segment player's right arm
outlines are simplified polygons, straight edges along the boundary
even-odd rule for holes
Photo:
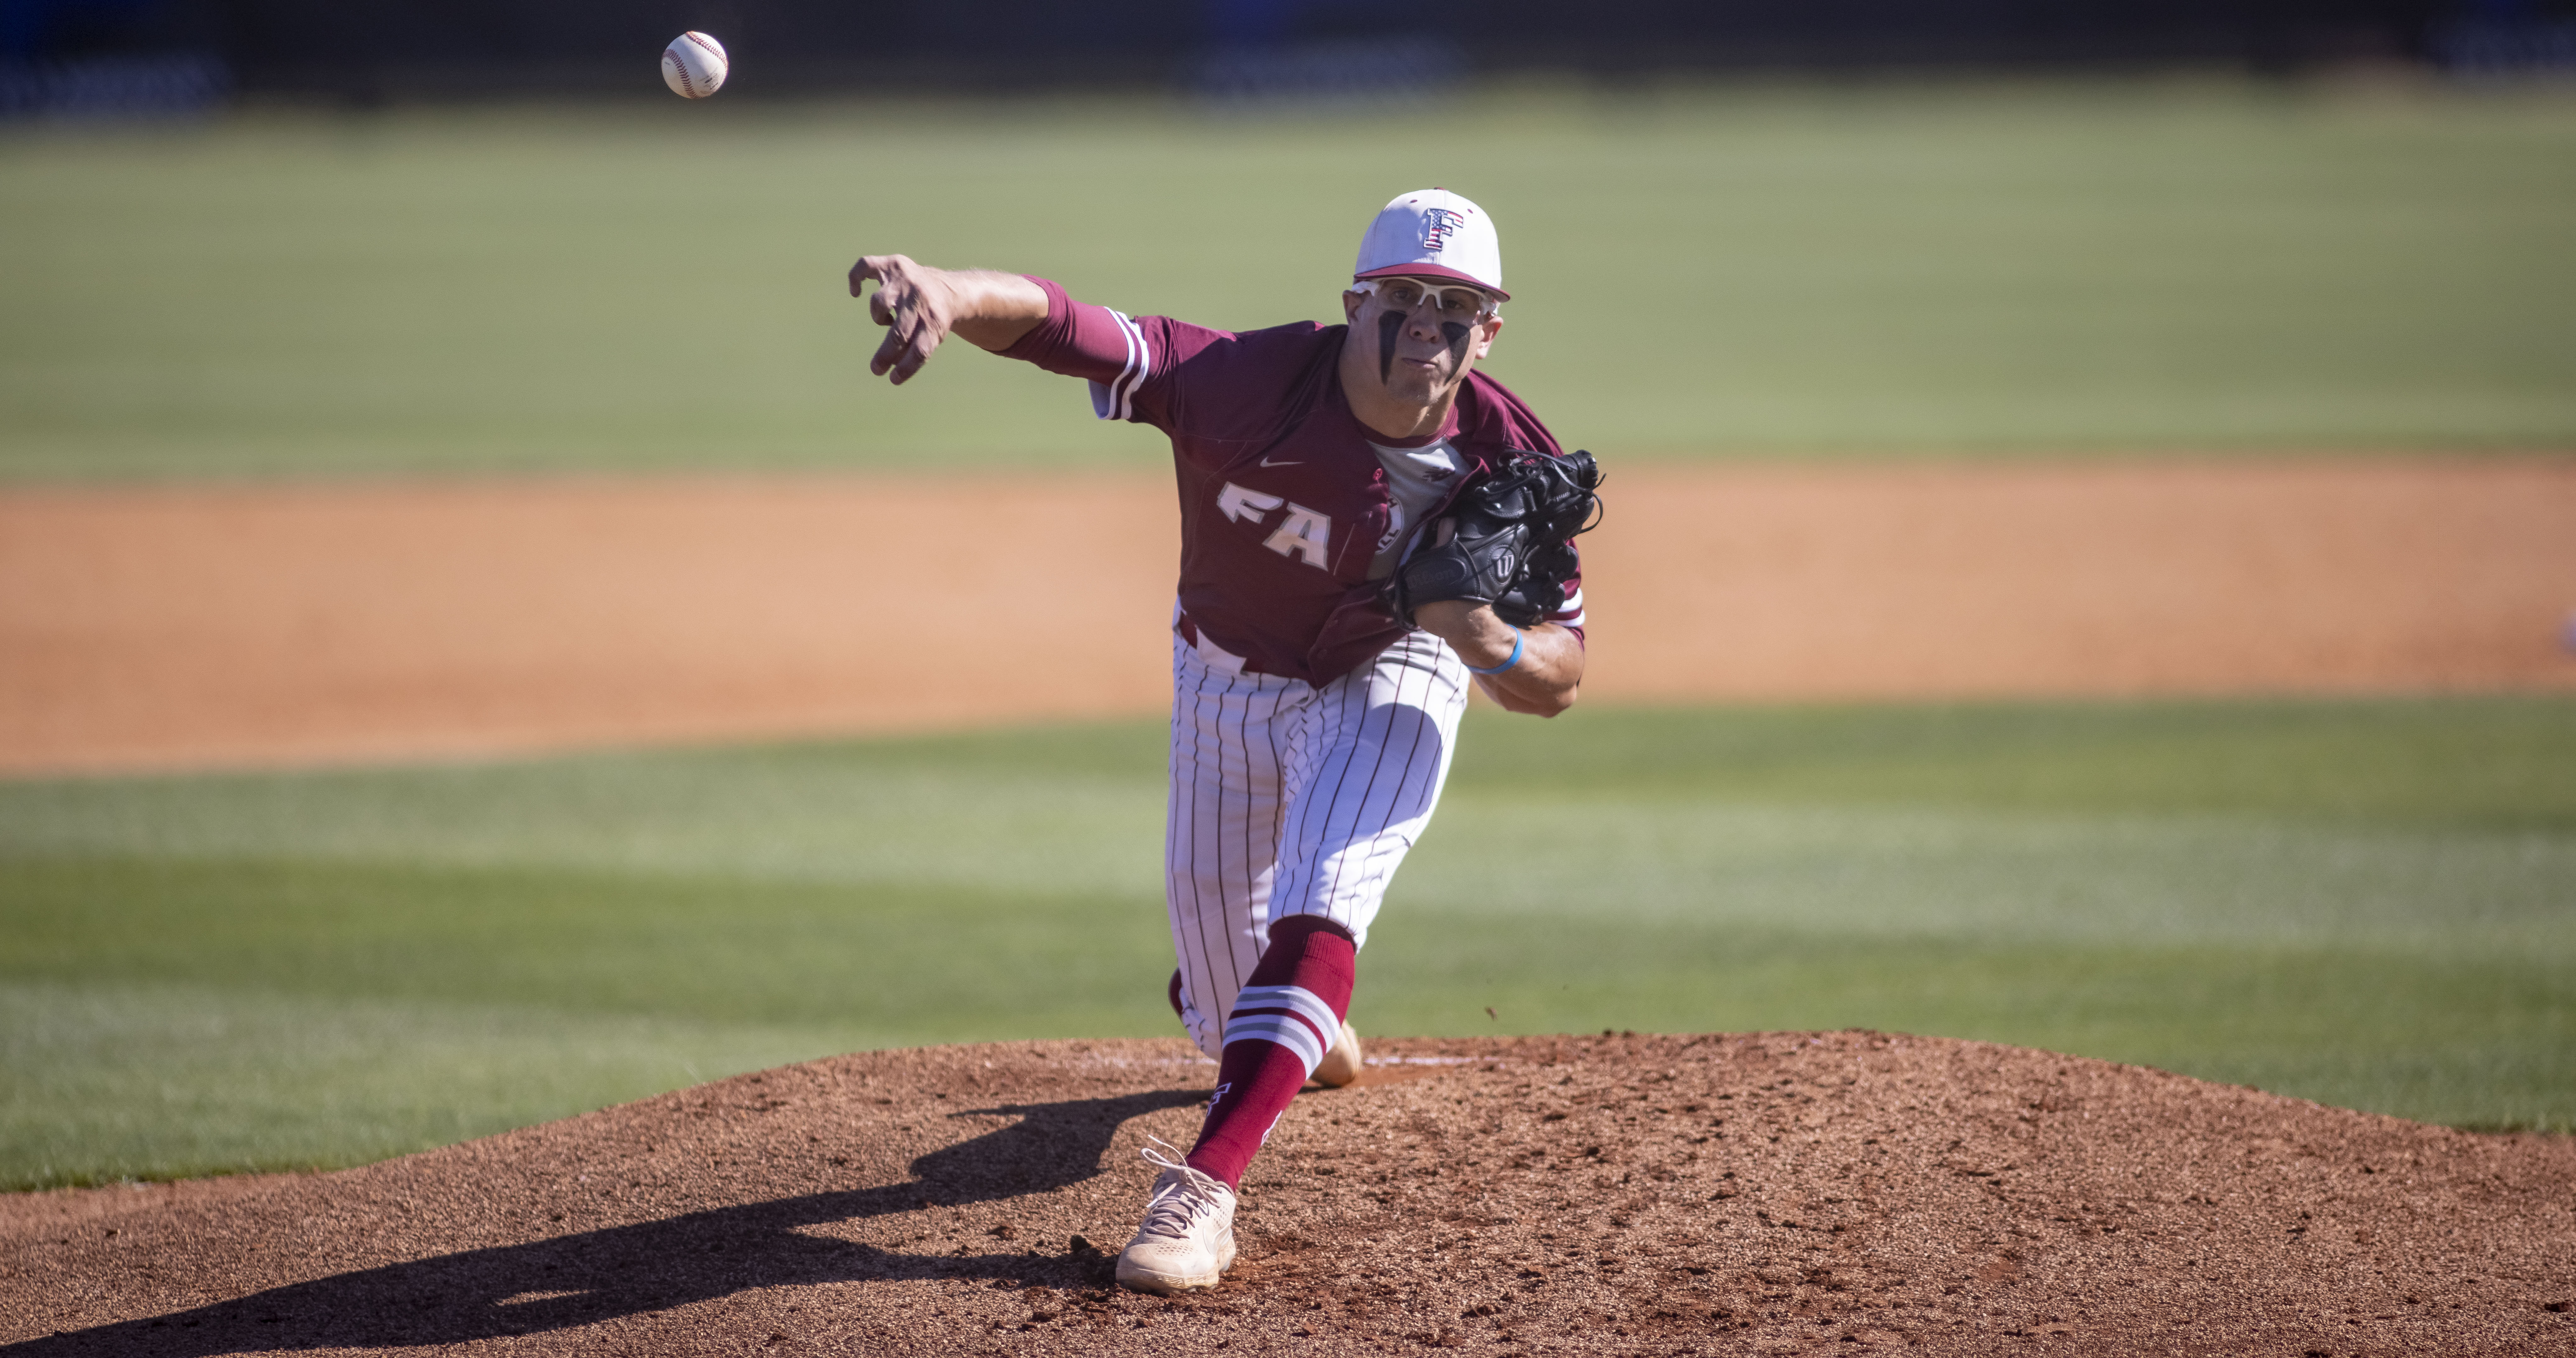
[[[1221,371],[1240,336],[1159,316],[1131,317],[1106,307],[1077,301],[1048,279],[979,270],[938,271],[901,256],[863,257],[850,273],[852,293],[866,296],[873,318],[891,331],[871,362],[871,371],[900,383],[919,371],[933,349],[952,331],[981,347],[1054,373],[1088,381],[1093,412],[1099,419],[1139,422],[1170,431],[1179,417],[1180,373],[1185,367],[1223,385]],[[862,285],[873,278],[881,286],[862,295]],[[1282,332],[1313,332],[1310,326],[1278,328]]]
[[[852,297],[866,296],[872,320],[890,331],[870,361],[870,372],[900,385],[916,373],[951,332],[988,351],[1005,351],[1047,319],[1050,304],[1046,291],[1024,276],[988,270],[944,270],[922,265],[902,255],[864,256],[850,269],[849,287]],[[862,293],[868,280],[881,285],[872,293]]]

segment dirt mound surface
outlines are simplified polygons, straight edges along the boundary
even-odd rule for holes
[[[1180,1042],[1065,1042],[898,1050],[784,1068],[354,1171],[222,1183],[85,1190],[0,1200],[0,1340],[11,1354],[205,1355],[279,1350],[663,1353],[1379,1353],[1431,1348],[1534,1354],[1841,1352],[1908,1346],[1935,1353],[2576,1354],[2576,1141],[2474,1135],[2050,1053],[1953,1041],[1841,1033],[1697,1037],[1380,1042],[1368,1081],[1299,1099],[1245,1184],[1241,1262],[1213,1293],[1166,1301],[1108,1287],[1107,1259],[1131,1230],[1152,1172],[1136,1155],[1148,1134],[1186,1144],[1211,1069]]]

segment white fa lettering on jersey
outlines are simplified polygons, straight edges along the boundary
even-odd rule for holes
[[[1216,507],[1228,521],[1261,524],[1270,513],[1285,506],[1288,512],[1281,524],[1263,543],[1270,550],[1320,569],[1329,569],[1330,516],[1276,496],[1252,490],[1230,482],[1223,485],[1216,497]]]
[[[1259,523],[1269,512],[1279,509],[1286,501],[1281,497],[1253,491],[1230,482],[1222,487],[1216,499],[1217,508],[1230,521]]]
[[[1304,560],[1310,566],[1329,570],[1327,553],[1331,524],[1330,516],[1290,502],[1287,517],[1263,545],[1281,555]]]

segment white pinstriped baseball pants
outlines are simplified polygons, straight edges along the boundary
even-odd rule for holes
[[[1418,630],[1352,673],[1318,687],[1293,679],[1233,672],[1220,651],[1215,662],[1175,634],[1167,835],[1167,903],[1182,985],[1183,1021],[1200,1049],[1217,1057],[1235,1000],[1267,944],[1271,922],[1299,913],[1326,916],[1363,944],[1392,876],[1428,822],[1448,773],[1471,678],[1450,646]]]

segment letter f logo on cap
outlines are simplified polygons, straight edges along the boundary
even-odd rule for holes
[[[1446,246],[1449,236],[1463,225],[1465,220],[1460,214],[1445,208],[1433,208],[1423,212],[1423,249],[1436,254]]]
[[[1455,193],[1435,188],[1403,194],[1382,208],[1363,235],[1354,272],[1354,281],[1393,276],[1448,278],[1482,287],[1507,300],[1510,295],[1503,289],[1498,236],[1491,219],[1474,203]]]

